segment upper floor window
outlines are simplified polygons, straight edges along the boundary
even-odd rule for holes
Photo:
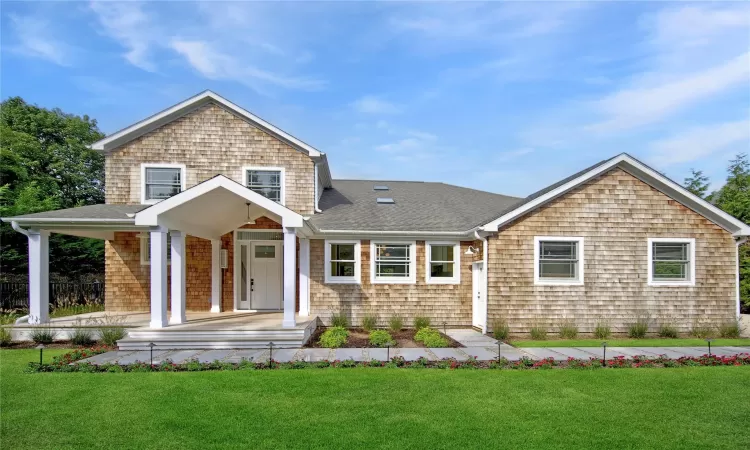
[[[460,280],[460,252],[458,243],[444,242],[426,242],[427,265],[426,270],[427,277],[425,282],[437,284],[457,284]]]
[[[562,285],[583,284],[584,271],[583,269],[584,241],[583,237],[558,237],[536,236],[534,243],[535,250],[534,265],[534,278],[535,284]]]
[[[284,194],[284,178],[285,173],[283,168],[269,167],[244,167],[245,181],[245,185],[253,191],[267,198],[283,205],[285,203]]]
[[[142,203],[146,204],[151,203],[155,203],[168,198],[181,192],[185,187],[185,175],[186,170],[184,165],[166,164],[142,164],[141,168],[142,182]]]
[[[414,283],[416,278],[416,242],[371,242],[372,264],[372,283]]]
[[[695,239],[689,238],[648,238],[648,259],[649,263],[648,280],[649,285],[694,285],[695,277]]]

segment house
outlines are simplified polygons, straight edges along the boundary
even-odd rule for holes
[[[513,332],[527,332],[535,323],[554,328],[563,320],[574,320],[582,332],[591,332],[597,321],[604,319],[620,332],[639,314],[673,322],[685,332],[697,321],[718,322],[739,316],[737,247],[750,233],[750,228],[629,155],[622,154],[596,164],[527,197],[517,198],[439,183],[332,179],[326,154],[208,90],[92,144],[106,159],[106,204],[3,218],[29,237],[31,323],[48,322],[48,239],[50,232],[106,239],[106,311],[142,313],[148,320],[129,337],[138,345],[170,335],[174,342],[188,340],[186,332],[205,331],[200,339],[242,339],[229,331],[263,316],[257,312],[276,312],[277,321],[252,330],[256,333],[300,329],[304,340],[318,321],[328,324],[333,313],[344,313],[356,324],[364,314],[375,313],[383,321],[398,314],[408,323],[416,316],[429,316],[434,324],[488,330],[498,316],[507,319]],[[223,337],[216,337],[220,321],[210,322],[212,316],[226,319]],[[187,316],[202,313],[192,329]]]

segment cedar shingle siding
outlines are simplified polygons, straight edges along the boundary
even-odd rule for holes
[[[614,332],[625,332],[638,313],[647,313],[653,318],[652,331],[656,331],[659,321],[672,319],[681,331],[689,331],[693,324],[708,321],[715,323],[734,317],[736,305],[735,262],[735,246],[731,234],[624,171],[615,169],[570,192],[562,197],[502,228],[499,234],[491,236],[489,241],[488,322],[491,328],[493,317],[505,316],[514,332],[527,332],[534,323],[544,324],[554,332],[563,318],[574,319],[582,332],[591,332],[599,318],[608,319]],[[585,282],[583,286],[535,286],[533,278],[534,253],[534,236],[583,236],[585,240]],[[665,287],[647,286],[647,241],[648,237],[696,238],[696,286]]]

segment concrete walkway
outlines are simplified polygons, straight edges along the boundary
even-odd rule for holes
[[[311,362],[325,360],[331,361],[351,359],[356,361],[385,360],[395,357],[402,357],[409,362],[422,358],[433,361],[448,358],[459,360],[465,360],[472,356],[481,361],[494,360],[498,358],[498,351],[502,357],[514,362],[524,357],[534,360],[549,358],[559,361],[564,361],[571,357],[578,359],[602,358],[603,349],[599,347],[558,347],[536,348],[516,348],[504,343],[498,345],[498,341],[473,330],[459,329],[447,331],[447,335],[464,345],[464,348],[394,348],[389,350],[384,348],[352,348],[330,349],[317,348],[273,349],[273,359],[278,362],[303,361]],[[244,359],[251,361],[267,361],[271,355],[268,349],[251,350],[161,350],[153,352],[153,363],[158,364],[166,359],[178,364],[194,359],[202,362],[239,362]],[[673,358],[701,356],[708,353],[707,347],[608,347],[606,355],[608,359],[622,356],[628,358],[638,355],[653,357],[664,355]],[[114,363],[124,365],[139,361],[148,363],[150,359],[150,351],[112,351],[89,358],[82,361],[97,364]],[[712,347],[712,355],[727,356],[743,353],[750,353],[750,347]]]

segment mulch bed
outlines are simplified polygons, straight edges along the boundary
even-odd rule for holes
[[[349,336],[346,343],[340,348],[376,348],[369,343],[369,332],[359,328],[349,328]],[[411,329],[405,329],[398,332],[389,332],[396,342],[396,347],[401,348],[424,348],[423,343],[413,340],[417,330]],[[326,329],[325,327],[318,327],[304,347],[309,348],[322,348],[318,343],[320,336]],[[448,341],[448,347],[455,348],[464,347],[458,342],[441,332],[440,335]]]

